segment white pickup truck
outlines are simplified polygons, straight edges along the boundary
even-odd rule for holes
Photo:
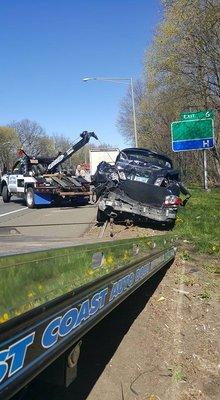
[[[33,205],[33,189],[36,185],[36,179],[34,176],[34,169],[29,171],[25,171],[25,166],[22,160],[17,161],[12,170],[12,172],[9,172],[3,175],[1,180],[0,193],[2,195],[3,201],[6,203],[10,201],[12,195],[23,198],[26,202],[27,206],[30,207]],[[30,159],[30,163],[33,162],[33,167],[35,164],[35,160]]]

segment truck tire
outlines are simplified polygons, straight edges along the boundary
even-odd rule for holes
[[[2,190],[2,194],[3,202],[6,203],[10,202],[11,195],[10,194],[8,190],[7,185],[4,185]]]
[[[26,193],[26,204],[28,208],[34,208],[35,206],[34,195],[34,191],[32,187],[28,187]]]
[[[101,223],[105,223],[107,219],[107,216],[105,212],[99,209],[98,208],[97,215],[97,222]]]

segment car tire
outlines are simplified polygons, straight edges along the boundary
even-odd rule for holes
[[[32,187],[28,187],[26,193],[26,204],[28,208],[33,208],[35,207],[34,192],[33,188]]]
[[[165,226],[167,230],[172,230],[175,226],[175,220],[168,220],[170,221],[166,221]]]
[[[107,216],[105,212],[99,209],[98,208],[97,215],[97,222],[100,223],[105,223],[107,219]]]
[[[2,190],[2,194],[3,202],[6,203],[10,202],[11,195],[10,194],[8,190],[8,189],[7,185],[4,185]]]

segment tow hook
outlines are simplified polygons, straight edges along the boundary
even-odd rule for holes
[[[77,377],[77,366],[80,354],[80,350],[82,342],[83,341],[79,341],[69,354],[67,358],[66,377],[65,381],[66,379],[65,386],[68,387]]]
[[[78,342],[76,346],[74,348],[70,353],[68,356],[68,367],[71,368],[75,368],[77,367],[77,363],[80,355],[80,349],[82,342],[81,340],[80,342]]]

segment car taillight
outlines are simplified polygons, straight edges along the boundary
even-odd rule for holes
[[[183,205],[182,199],[179,197],[174,195],[170,195],[165,197],[165,201],[164,202],[165,206],[176,205]]]

